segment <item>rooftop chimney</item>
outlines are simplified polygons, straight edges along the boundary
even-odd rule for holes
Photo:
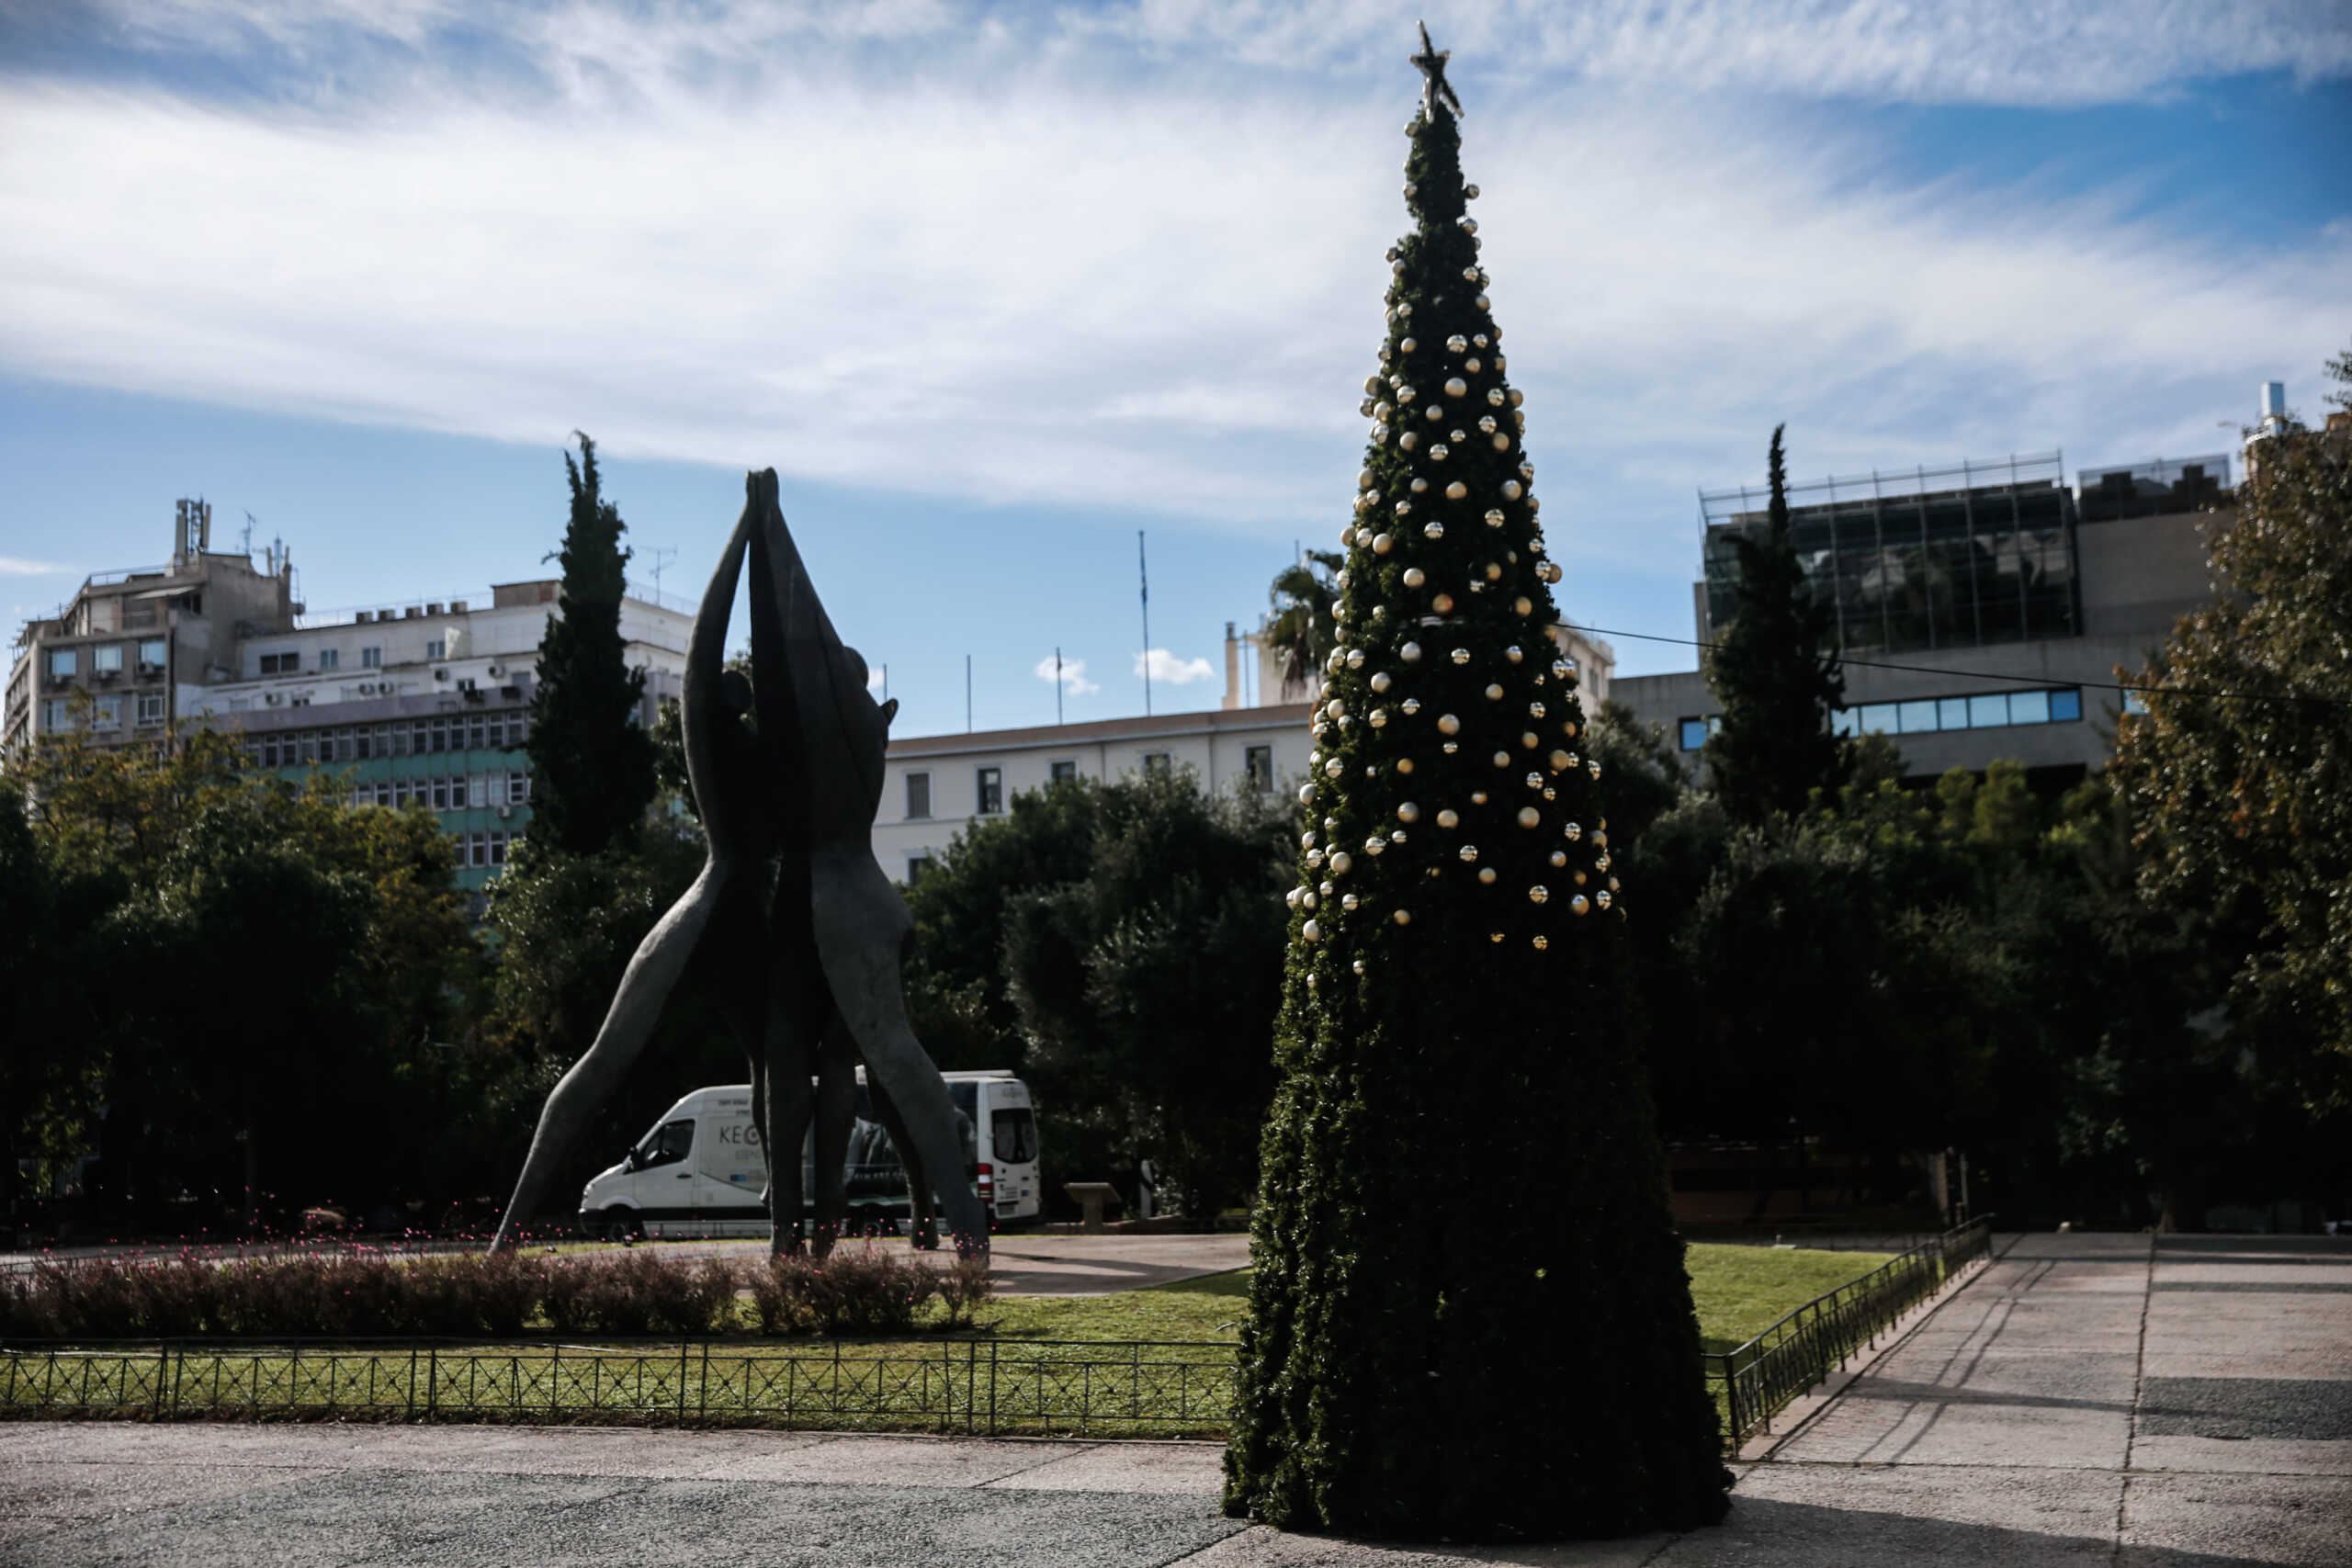
[[[1227,622],[1226,627],[1225,650],[1226,690],[1221,706],[1227,711],[1242,707],[1241,689],[1240,642],[1237,635],[1235,623]]]

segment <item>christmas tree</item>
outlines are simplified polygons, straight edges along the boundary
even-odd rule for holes
[[[1281,1082],[1263,1145],[1252,1295],[1227,1472],[1227,1511],[1292,1528],[1468,1538],[1599,1536],[1710,1522],[1724,1510],[1726,1475],[1643,1066],[1624,1033],[1620,891],[1611,874],[1599,763],[1578,754],[1585,724],[1572,667],[1554,651],[1555,604],[1517,392],[1510,388],[1459,163],[1458,107],[1424,29],[1418,64],[1428,77],[1403,187],[1415,228],[1394,250],[1387,331],[1363,409],[1373,420],[1319,703],[1277,1048]]]

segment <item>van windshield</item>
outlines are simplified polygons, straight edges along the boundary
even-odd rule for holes
[[[648,1168],[676,1162],[684,1158],[691,1149],[695,1122],[691,1118],[667,1122],[649,1138],[640,1150],[640,1164]]]
[[[995,1161],[1001,1164],[1021,1164],[1035,1161],[1038,1156],[1036,1126],[1033,1111],[1026,1108],[992,1111],[992,1139]]]

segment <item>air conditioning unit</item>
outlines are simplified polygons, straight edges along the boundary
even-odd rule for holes
[[[450,671],[445,667],[435,671],[435,680],[445,682],[450,680]]]
[[[357,684],[356,691],[363,695],[373,695],[376,689],[374,683],[364,682]]]
[[[284,698],[283,694],[275,692],[264,694],[264,700],[266,705],[274,706],[282,705]]]
[[[503,667],[497,663],[493,662],[487,667],[487,674],[493,678],[502,677],[505,672]]]
[[[496,808],[496,814],[500,819],[510,819],[513,815],[513,807],[511,804],[500,804]]]

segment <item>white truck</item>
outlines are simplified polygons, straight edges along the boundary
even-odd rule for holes
[[[636,1235],[764,1235],[770,1225],[763,1193],[766,1177],[752,1114],[751,1085],[699,1088],[676,1101],[622,1160],[591,1179],[582,1190],[579,1213],[582,1226],[614,1239]],[[1036,1120],[1027,1086],[1007,1071],[944,1073],[956,1115],[967,1165],[963,1176],[1000,1225],[1033,1224],[1043,1218]],[[907,1176],[887,1133],[874,1116],[862,1066],[857,1075],[856,1112],[845,1163],[849,1231],[910,1217],[911,1206]],[[814,1203],[813,1131],[801,1149],[803,1192]]]

